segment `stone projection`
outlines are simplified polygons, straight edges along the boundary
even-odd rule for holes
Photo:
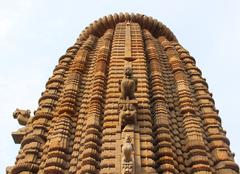
[[[174,35],[164,24],[153,18],[140,14],[119,13],[103,17],[90,24],[80,35],[75,44],[67,49],[66,53],[60,57],[59,62],[46,84],[46,88],[39,100],[39,106],[31,117],[30,111],[17,109],[13,115],[23,127],[12,134],[14,141],[21,146],[14,165],[7,167],[7,174],[32,174],[36,173],[43,174],[104,174],[239,174],[239,167],[234,161],[234,156],[229,147],[229,141],[222,127],[220,118],[207,84],[195,62],[194,58],[180,44]]]

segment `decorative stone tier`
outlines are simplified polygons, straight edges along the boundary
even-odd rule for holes
[[[93,23],[83,31],[75,44],[66,50],[66,54],[59,58],[59,62],[46,84],[46,88],[39,100],[39,105],[32,118],[29,111],[17,110],[13,115],[23,127],[12,134],[15,142],[21,144],[15,165],[7,168],[7,173],[11,174],[38,173],[53,174],[57,173],[68,174],[155,174],[239,174],[239,167],[234,161],[234,156],[229,147],[229,141],[221,125],[221,120],[215,107],[213,99],[206,82],[196,65],[194,59],[179,43],[171,31],[164,25],[155,19],[139,14],[120,13],[103,17]]]

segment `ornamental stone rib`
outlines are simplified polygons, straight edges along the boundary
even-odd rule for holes
[[[196,65],[195,60],[178,42],[175,36],[165,25],[153,18],[140,14],[119,13],[103,17],[93,22],[82,32],[74,45],[67,49],[66,54],[59,58],[59,62],[46,84],[46,88],[39,100],[39,106],[31,118],[29,110],[16,109],[13,115],[23,127],[12,133],[13,138],[15,143],[21,144],[14,166],[7,167],[7,174],[31,174],[35,173],[44,174],[149,174],[239,174],[239,167],[234,161],[234,154],[231,152],[226,134],[221,125],[221,120],[216,109],[212,95],[208,90],[208,86],[200,70]]]

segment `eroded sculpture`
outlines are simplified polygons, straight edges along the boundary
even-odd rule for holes
[[[124,72],[124,76],[122,80],[120,81],[119,82],[120,86],[119,84],[119,89],[121,93],[120,99],[125,100],[130,100],[135,99],[135,97],[134,93],[137,89],[137,79],[133,77],[133,70],[131,64],[127,64],[125,67]]]
[[[27,123],[30,117],[31,111],[29,110],[22,110],[17,108],[13,113],[14,120],[15,119],[17,119],[20,125],[21,125],[25,126]]]
[[[166,26],[154,19],[141,14],[120,13],[101,18],[89,26],[59,60],[50,79],[46,83],[46,89],[38,102],[39,106],[33,119],[29,118],[26,125],[27,130],[21,143],[20,149],[13,167],[8,169],[7,174],[33,174],[37,173],[54,174],[76,173],[81,174],[163,174],[239,174],[239,167],[235,162],[229,146],[229,142],[221,125],[221,121],[205,80],[195,62],[194,58],[180,45],[172,32]],[[125,136],[131,136],[132,151],[130,161],[124,153],[126,145]],[[130,108],[136,107],[136,112]],[[133,117],[137,118],[133,124]],[[126,126],[122,127],[122,121]],[[126,65],[131,67],[125,69]],[[137,83],[133,77],[137,78]]]
[[[133,161],[132,154],[133,148],[131,142],[131,138],[128,134],[125,138],[125,142],[123,143],[122,150],[122,174],[132,174],[133,172]]]
[[[23,126],[25,127],[23,127],[18,129],[17,131],[13,132],[12,131],[12,136],[14,140],[15,143],[17,144],[21,143],[22,140],[26,133],[28,129],[27,123],[31,121],[31,119],[30,115],[31,111],[29,110],[25,110],[19,109],[17,108],[13,113],[14,120],[15,119],[17,119],[19,124]]]
[[[136,107],[134,103],[130,103],[128,100],[127,102],[120,105],[121,110],[120,111],[120,117],[122,121],[121,120],[121,124],[122,128],[126,126],[128,124],[132,124],[136,123],[136,113],[137,115]]]

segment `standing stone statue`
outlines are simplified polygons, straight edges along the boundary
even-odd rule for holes
[[[134,93],[137,89],[137,79],[133,77],[133,70],[131,64],[127,64],[124,71],[124,75],[123,79],[119,81],[119,89],[121,93],[120,99],[125,100],[130,100],[135,99]]]
[[[133,161],[132,154],[133,148],[131,142],[131,138],[128,134],[125,139],[125,142],[123,143],[122,150],[122,174],[132,174],[133,172]]]

